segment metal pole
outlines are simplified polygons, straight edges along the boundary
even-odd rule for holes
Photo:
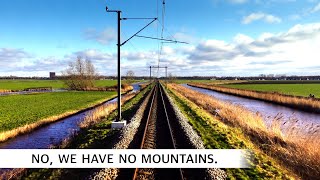
[[[151,82],[151,65],[150,67],[150,84]]]
[[[126,44],[128,41],[134,37],[139,33],[150,25],[155,21],[158,19],[156,18],[131,18],[134,19],[153,19],[150,23],[145,26],[132,36],[128,39],[125,42],[121,43],[121,11],[117,10],[109,10],[107,6],[106,7],[106,11],[109,12],[116,12],[118,16],[117,20],[118,22],[118,39],[117,43],[118,55],[118,59],[117,66],[118,64],[117,71],[118,77],[117,81],[118,83],[117,87],[118,95],[117,99],[118,103],[117,102],[118,110],[118,116],[116,121],[121,121],[122,118],[121,113],[121,75],[121,67],[120,65],[121,53],[120,49],[122,45]],[[122,20],[126,20],[130,18],[125,18]]]
[[[167,87],[167,82],[168,81],[167,74],[167,65],[165,68],[166,73],[165,71],[166,75],[166,79],[165,77],[166,80],[165,81],[166,83],[165,83]]]
[[[166,73],[166,80],[167,78],[167,66],[165,67]]]
[[[120,25],[121,21],[121,11],[117,11],[118,17],[118,45],[117,43],[118,51],[118,73],[117,71],[118,75],[118,89],[117,87],[118,91],[118,121],[121,121],[122,117],[121,116],[121,71],[120,62],[121,54],[120,56],[121,39],[120,35],[121,33],[121,28],[120,30],[121,23]]]

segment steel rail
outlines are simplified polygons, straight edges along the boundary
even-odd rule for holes
[[[170,123],[169,118],[166,107],[163,95],[162,85],[159,83],[155,85],[152,94],[153,92],[153,95],[150,106],[146,124],[145,126],[144,133],[142,139],[142,141],[140,146],[141,150],[144,146],[145,140],[146,140],[146,136],[148,129],[149,121],[151,117],[151,113],[154,106],[156,96],[157,96],[160,94],[162,102],[163,107],[165,112],[166,120],[168,126],[173,148],[176,149],[176,146],[175,141],[173,137],[173,132]],[[136,168],[134,172],[133,179],[134,180],[136,180],[138,175],[139,168]],[[183,174],[181,169],[179,167],[179,171],[180,179],[183,180],[184,178]],[[156,91],[161,91],[159,92]]]
[[[175,150],[176,148],[177,150],[176,146],[175,139],[174,141],[172,130],[170,123],[170,122],[167,111],[165,103],[163,96],[163,88],[161,84],[159,82],[159,88],[162,101],[163,106],[165,111],[166,118],[169,130],[171,138],[172,144]],[[184,180],[184,178],[181,168],[179,168],[180,179],[183,180]]]
[[[145,139],[147,132],[148,128],[149,120],[151,116],[152,109],[154,105],[154,101],[156,94],[157,88],[156,90],[157,86],[157,83],[153,88],[153,90],[151,91],[153,94],[150,106],[148,115],[146,124],[145,126],[143,135],[142,140],[140,147],[140,149],[142,149],[144,145]],[[137,177],[139,168],[136,168],[134,172],[133,180],[135,180]]]
[[[151,103],[148,115],[146,124],[143,136],[142,142],[140,146],[140,149],[142,149],[144,145],[145,141],[145,138],[147,133],[149,122],[151,115],[151,114],[154,104],[155,101],[154,100],[156,96],[157,92],[155,91],[157,91],[156,87],[157,85],[154,86],[152,101],[151,102]]]

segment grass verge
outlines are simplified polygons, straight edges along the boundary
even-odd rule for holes
[[[268,129],[261,117],[239,106],[220,101],[212,97],[189,89],[178,85],[169,85],[169,87],[182,97],[186,98],[193,102],[200,107],[212,115],[216,115],[217,119],[229,127],[241,130],[248,140],[249,138],[256,148],[274,159],[289,171],[305,179],[315,179],[320,176],[320,134],[318,129],[313,129],[307,134],[302,134],[292,129],[288,129],[287,133],[281,132],[279,124],[280,121],[274,121],[273,125]]]

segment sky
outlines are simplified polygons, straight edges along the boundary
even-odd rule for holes
[[[117,17],[115,13],[105,11],[106,5],[111,10],[122,10],[121,18],[159,18],[138,35],[187,42],[189,44],[175,43],[163,43],[163,41],[134,37],[121,47],[121,62],[122,76],[131,69],[137,76],[149,76],[149,66],[168,66],[168,72],[175,76],[257,76],[261,74],[312,75],[319,75],[320,65],[320,0],[203,0],[197,1],[175,0],[165,0],[165,7],[162,0],[58,0],[0,0],[0,76],[37,76],[48,77],[51,71],[60,74],[79,56],[92,61],[100,75],[117,75]],[[150,19],[129,19],[121,21],[121,43],[126,40],[150,22]],[[154,76],[164,76],[164,70],[157,71],[155,68],[152,72]]]

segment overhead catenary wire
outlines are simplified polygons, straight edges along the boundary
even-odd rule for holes
[[[164,28],[164,33],[167,33],[168,34],[168,38],[174,39],[175,40],[176,39],[172,33],[165,27]],[[157,22],[161,24],[162,27],[162,21],[161,23],[160,19],[156,20],[159,21]]]
[[[163,34],[165,22],[165,3],[166,5],[165,0],[163,0],[162,3],[162,27],[161,38],[163,38]]]
[[[149,37],[148,36],[136,35],[136,37],[144,38],[148,39],[161,40],[166,42],[160,42],[162,43],[169,42],[174,43],[178,43],[189,44],[189,43],[181,41],[174,40],[161,38]]]
[[[159,38],[159,23],[160,25],[159,20],[159,0],[156,0],[157,6],[157,18],[158,16],[157,25],[157,38]],[[159,61],[160,57],[160,41],[158,41],[158,50],[157,48],[158,52],[158,57],[157,61]]]
[[[159,23],[162,25],[161,32],[161,39],[163,39],[164,30],[165,22],[165,13],[166,9],[165,7],[166,3],[165,0],[162,0],[162,23]],[[160,61],[162,53],[163,48],[163,44],[161,44],[160,47],[158,59],[158,66],[160,66]],[[158,75],[159,73],[159,68],[158,70]]]
[[[156,0],[156,5],[157,7],[156,12],[156,16],[155,18],[149,18],[151,17],[146,18],[138,17],[120,18],[120,20],[136,20],[147,19],[151,20],[152,19],[152,21],[142,28],[137,32],[128,38],[128,39],[121,43],[120,41],[119,45],[121,46],[129,42],[130,46],[132,46],[133,49],[137,50],[137,49],[130,41],[132,38],[137,37],[151,39],[158,40],[157,46],[158,50],[158,59],[157,58],[158,64],[157,62],[158,68],[161,64],[161,59],[165,49],[164,48],[164,44],[167,43],[181,43],[188,44],[188,43],[181,41],[177,41],[170,33],[165,26],[167,21],[166,20],[166,1],[164,0]],[[147,27],[153,23],[153,22],[157,22],[157,33],[156,37],[143,36],[139,34],[142,31]],[[121,11],[112,11],[107,9],[107,12],[114,12],[121,13]],[[171,40],[167,38],[171,35]],[[155,61],[157,57],[157,56],[155,56]],[[159,74],[159,68],[158,70],[158,76]],[[160,11],[161,11],[161,15],[160,16]],[[160,27],[161,29],[161,34],[160,31]],[[169,36],[166,36],[167,33]],[[161,5],[162,7],[159,6]]]
[[[121,20],[143,20],[152,19],[156,19],[154,18],[121,18]]]
[[[125,44],[139,33],[149,26],[150,25],[155,21],[157,20],[157,18],[153,18],[153,20],[146,25],[137,32],[134,34],[128,39],[119,45],[121,46]]]

